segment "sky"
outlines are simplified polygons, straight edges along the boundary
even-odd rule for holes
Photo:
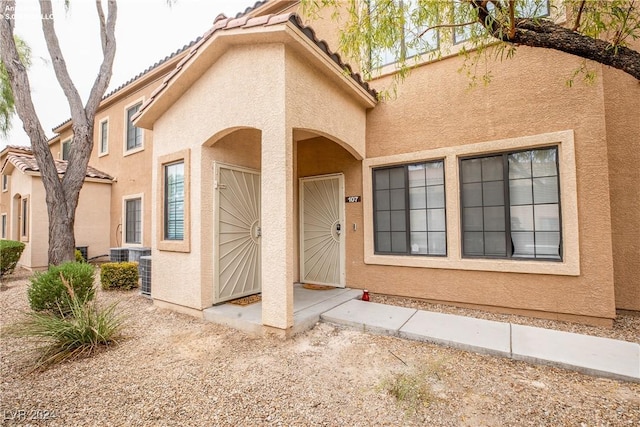
[[[255,4],[256,0],[178,0],[168,7],[166,0],[121,0],[118,4],[118,15],[116,25],[116,54],[112,76],[107,93],[121,85],[153,64],[169,55],[203,34],[213,25],[213,21],[220,12],[231,18]],[[55,134],[50,130],[70,118],[68,103],[56,79],[42,32],[39,6],[36,0],[17,0],[15,11],[0,11],[2,15],[10,14],[15,16],[15,33],[32,48],[32,64],[29,73],[33,102],[44,129],[49,137]],[[55,26],[70,75],[85,103],[101,63],[101,51],[95,2],[87,0],[71,0],[69,11],[64,11],[64,0],[53,0]],[[31,145],[18,117],[14,115],[11,132],[7,138],[0,137],[0,150],[7,145]]]

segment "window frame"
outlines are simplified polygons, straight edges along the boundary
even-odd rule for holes
[[[2,213],[0,216],[0,238],[5,239],[7,239],[8,223],[8,217],[7,213]]]
[[[20,240],[24,242],[28,242],[29,240],[30,216],[31,212],[30,205],[30,197],[27,195],[20,198],[20,206],[19,210],[20,214],[19,227]]]
[[[99,121],[98,134],[98,145],[99,143],[98,152],[98,158],[109,154],[109,117],[105,117]],[[103,127],[106,123],[106,133]]]
[[[68,161],[69,159],[70,152],[73,139],[74,138],[69,138],[61,142],[61,144],[60,159],[64,161]],[[68,148],[66,152],[66,157],[65,154],[65,146],[69,147]]]
[[[124,107],[124,123],[123,130],[124,134],[123,139],[123,156],[126,156],[134,154],[144,150],[144,142],[145,134],[144,129],[133,125],[130,119],[130,115],[129,112],[136,107],[136,113],[144,102],[144,98],[140,98]],[[129,130],[132,129],[137,132],[139,129],[140,135],[140,144],[130,148],[128,143],[129,137]],[[134,111],[131,115],[135,115]]]
[[[140,194],[134,194],[128,195],[123,197],[122,214],[122,226],[123,240],[122,238],[123,245],[135,247],[142,247],[144,242],[144,196],[141,192]],[[131,242],[127,241],[129,229],[128,230],[127,214],[128,202],[137,201],[138,199],[140,202],[140,219],[139,224],[140,230],[140,237],[139,242]],[[133,232],[135,236],[135,229]]]
[[[9,175],[3,174],[2,175],[2,192],[7,192],[8,190]]]
[[[389,155],[364,159],[362,168],[363,196],[364,264],[425,268],[519,273],[567,276],[579,276],[581,271],[580,258],[580,240],[578,211],[577,178],[574,133],[571,129],[512,138],[467,143],[460,141],[458,145],[453,145],[407,153]],[[495,153],[547,147],[553,145],[558,146],[558,160],[561,171],[559,177],[560,186],[563,253],[562,261],[516,259],[483,259],[462,257],[461,237],[459,165],[458,158]],[[374,253],[373,224],[372,169],[380,166],[407,163],[413,163],[445,158],[445,180],[447,239],[447,257],[438,257],[379,255]]]
[[[477,156],[464,156],[458,158],[459,165],[458,166],[459,173],[458,175],[460,190],[459,196],[460,200],[460,226],[461,252],[463,258],[474,259],[501,259],[517,261],[556,262],[562,262],[563,258],[562,217],[562,198],[560,180],[559,148],[556,144],[551,146],[541,147],[530,149],[517,150],[494,153],[489,153]],[[559,238],[559,258],[545,257],[534,257],[514,256],[512,246],[508,243],[512,241],[511,212],[511,200],[509,170],[508,168],[509,156],[513,154],[530,152],[549,149],[556,149],[556,170],[558,202]],[[465,233],[464,220],[463,181],[462,162],[466,160],[490,158],[492,157],[502,157],[503,171],[503,197],[505,240],[505,256],[495,255],[471,255],[465,254],[464,233]],[[532,206],[537,205],[532,202]],[[482,208],[486,207],[483,203]],[[480,181],[481,184],[486,181]]]
[[[187,253],[190,252],[190,162],[190,149],[184,149],[170,154],[159,156],[157,164],[157,178],[156,203],[159,213],[159,220],[162,225],[156,228],[156,232],[157,246],[160,251],[179,252]],[[183,215],[184,219],[183,240],[170,240],[165,238],[165,219],[167,215],[165,201],[165,170],[165,166],[175,164],[183,161],[184,167],[184,186]]]
[[[374,253],[377,255],[443,257],[447,257],[447,232],[446,209],[446,194],[443,192],[446,187],[446,180],[444,172],[445,163],[444,159],[433,159],[428,161],[422,162],[406,163],[372,168],[372,193],[374,212],[373,216],[374,242]],[[445,237],[444,244],[444,253],[418,253],[412,252],[412,238],[410,234],[420,232],[411,229],[411,211],[416,209],[411,209],[411,188],[420,188],[420,186],[415,187],[411,187],[410,183],[409,170],[411,166],[426,165],[430,163],[442,163],[443,170],[442,175],[443,183],[442,183],[444,204],[442,208],[445,214],[444,225],[444,233]],[[402,168],[404,176],[404,203],[405,239],[406,249],[404,252],[394,251],[383,251],[378,249],[378,244],[377,235],[381,232],[378,228],[378,217],[377,213],[381,211],[376,209],[377,189],[375,176],[375,172]],[[428,214],[427,187],[434,187],[435,185],[427,185],[425,180],[425,212],[428,219]],[[427,237],[430,230],[426,230]]]

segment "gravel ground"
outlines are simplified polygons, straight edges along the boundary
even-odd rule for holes
[[[597,378],[556,368],[535,365],[390,337],[370,335],[321,323],[311,330],[287,341],[271,337],[252,338],[231,329],[158,308],[135,291],[125,292],[98,292],[98,300],[104,303],[119,301],[119,309],[128,316],[123,342],[92,357],[62,364],[41,372],[30,373],[29,365],[34,359],[32,342],[0,335],[1,404],[3,425],[88,426],[192,426],[211,425],[246,426],[260,425],[279,426],[425,426],[527,425],[536,426],[640,426],[640,384]],[[27,279],[7,280],[0,293],[0,319],[3,327],[15,322],[28,307],[26,297]],[[398,401],[389,391],[405,398]],[[408,304],[416,302],[396,300]]]

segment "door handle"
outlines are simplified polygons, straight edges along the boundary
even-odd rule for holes
[[[341,225],[342,224],[338,223],[336,225],[336,231],[337,235],[340,235],[341,233]]]

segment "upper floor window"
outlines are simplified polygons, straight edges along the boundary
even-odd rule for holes
[[[8,191],[8,182],[9,176],[4,174],[2,176],[2,191],[4,192]]]
[[[62,144],[62,150],[61,157],[62,155],[62,160],[69,160],[69,158],[71,147],[72,140],[70,138],[69,140],[63,141]]]
[[[132,116],[138,111],[142,104],[142,102],[140,102],[126,110],[126,119],[127,123],[126,138],[126,149],[127,151],[142,147],[143,139],[143,132],[141,128],[135,126],[132,122]]]
[[[461,177],[462,231],[462,252],[465,257],[511,258],[545,259],[560,260],[562,256],[558,162],[558,147],[547,148],[464,159],[460,161]]]
[[[430,31],[424,32],[427,28],[423,26],[416,25],[420,12],[418,0],[399,0],[397,3],[402,13],[398,18],[402,22],[402,26],[398,26],[394,31],[399,31],[396,35],[396,43],[392,46],[380,46],[374,41],[372,41],[371,61],[372,68],[383,66],[393,63],[399,60],[406,60],[429,51],[437,49],[439,44],[439,40],[437,31]],[[369,0],[369,8],[370,14],[374,19],[379,13],[374,9],[385,6],[384,1],[374,0]]]
[[[185,198],[184,165],[184,161],[174,163],[164,166],[164,175],[165,179],[164,188],[165,189],[164,200],[165,215],[164,216],[164,240],[184,240],[184,204]]]
[[[108,131],[109,123],[108,119],[104,119],[104,120],[100,122],[99,135],[99,155],[108,154]]]
[[[517,17],[524,17],[529,18],[550,16],[549,0],[523,0],[515,2],[515,12]],[[454,24],[462,24],[475,21],[477,17],[472,7],[468,1],[454,0],[453,4]],[[456,44],[462,43],[470,39],[472,34],[479,34],[482,28],[479,23],[475,23],[468,25],[454,27],[453,32],[453,43]],[[490,11],[494,9],[493,3],[489,3],[487,7]]]
[[[407,255],[446,255],[446,231],[444,177],[444,160],[373,169],[374,215],[374,237],[375,253],[380,254]]]

